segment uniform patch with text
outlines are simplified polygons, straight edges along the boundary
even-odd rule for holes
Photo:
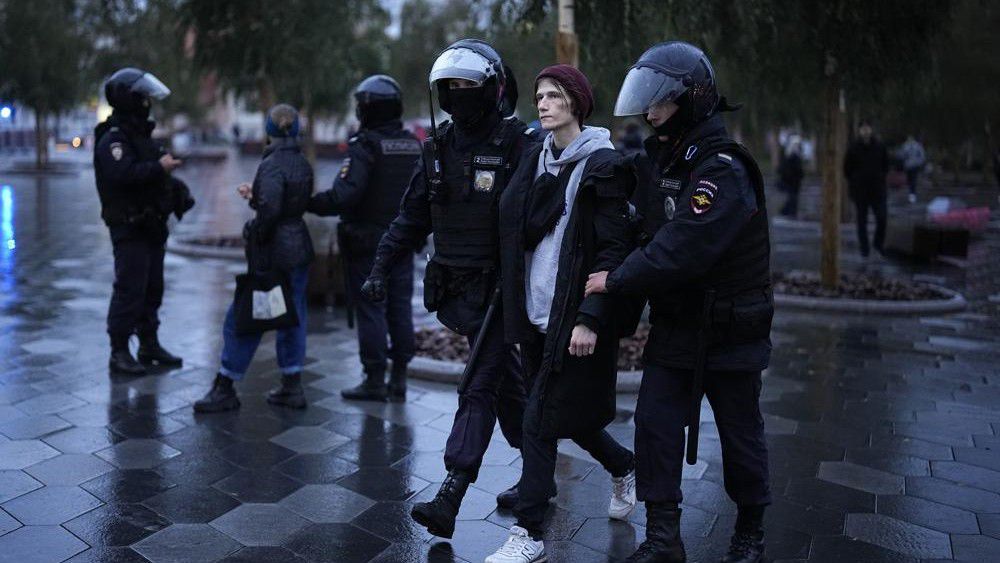
[[[346,157],[343,162],[338,176],[342,179],[346,178],[349,172],[350,166],[350,157]]]
[[[707,180],[700,180],[696,185],[692,193],[690,201],[692,211],[697,215],[703,214],[709,211],[713,204],[719,188],[713,183]]]

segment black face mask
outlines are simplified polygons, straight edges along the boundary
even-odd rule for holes
[[[460,88],[449,90],[448,95],[450,106],[450,113],[453,120],[458,127],[467,130],[474,129],[483,119],[487,112],[487,104],[484,98],[484,86],[470,88]]]

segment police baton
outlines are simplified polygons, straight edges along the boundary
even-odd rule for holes
[[[690,415],[688,427],[686,455],[686,462],[690,465],[695,465],[697,460],[701,405],[703,394],[703,383],[711,321],[711,314],[715,299],[715,290],[708,290],[705,294],[698,332],[694,372],[692,380],[691,392]]]
[[[498,281],[482,323],[475,340],[458,387],[458,393],[463,395],[467,388],[483,341],[501,297],[501,289],[499,281]]]

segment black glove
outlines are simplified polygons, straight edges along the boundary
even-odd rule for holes
[[[386,296],[386,284],[384,276],[378,273],[372,272],[361,287],[361,292],[364,298],[373,302],[380,302],[385,300]]]

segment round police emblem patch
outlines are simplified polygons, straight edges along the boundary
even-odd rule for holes
[[[474,180],[475,189],[479,192],[489,192],[493,189],[495,180],[495,175],[494,171],[484,170],[476,170]]]
[[[120,161],[123,156],[123,147],[121,142],[115,142],[110,145],[110,151],[112,156],[115,161]]]
[[[713,204],[719,188],[713,183],[707,180],[700,180],[695,187],[692,193],[690,201],[691,209],[696,215],[700,215],[709,211]]]
[[[674,197],[669,196],[664,198],[664,212],[667,220],[672,220],[675,214],[676,208],[676,202]]]

